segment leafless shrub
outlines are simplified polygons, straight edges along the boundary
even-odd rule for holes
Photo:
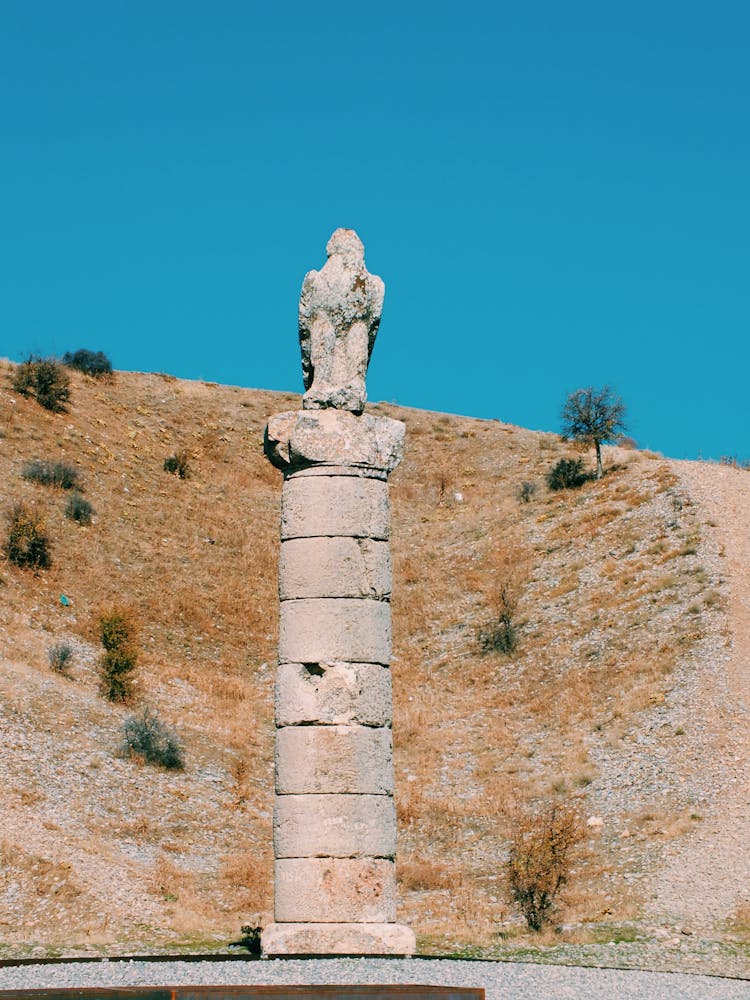
[[[512,899],[520,907],[530,930],[540,931],[549,920],[561,890],[569,879],[574,848],[583,837],[583,826],[577,809],[569,804],[552,804],[541,812],[527,811],[518,816],[513,835],[507,867],[507,879]]]
[[[65,674],[73,654],[73,648],[67,643],[61,642],[51,646],[48,650],[48,659],[51,669],[58,673]]]
[[[515,651],[518,645],[518,629],[515,619],[517,608],[527,580],[530,561],[528,551],[525,545],[517,540],[510,540],[493,555],[489,569],[490,581],[490,601],[494,614],[493,622],[479,631],[480,648],[485,652],[497,651],[509,655]]]
[[[524,503],[528,503],[537,491],[537,485],[532,481],[528,481],[524,480],[520,485],[517,492],[518,499]]]
[[[182,770],[184,766],[182,745],[176,733],[171,730],[148,708],[144,708],[140,714],[127,717],[123,725],[124,751],[140,758],[149,763],[157,764],[167,770]]]

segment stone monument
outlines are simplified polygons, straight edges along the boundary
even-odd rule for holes
[[[305,391],[302,410],[274,415],[266,428],[265,453],[284,474],[279,569],[280,611],[278,665],[275,694],[274,922],[262,930],[262,948],[265,955],[316,954],[412,954],[416,941],[411,929],[395,922],[396,883],[395,876],[396,824],[392,754],[391,639],[388,475],[401,461],[405,427],[400,421],[365,414],[365,377],[381,315],[384,283],[366,270],[363,245],[353,230],[337,229],[327,245],[328,260],[320,272],[310,271],[304,279],[299,308],[299,329]]]

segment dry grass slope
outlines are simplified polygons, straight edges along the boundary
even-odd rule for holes
[[[165,375],[123,374],[104,384],[72,371],[69,413],[53,414],[10,391],[8,363],[0,365],[0,513],[22,499],[43,515],[51,541],[52,567],[37,574],[0,562],[0,810],[0,951],[104,946],[125,949],[230,940],[251,914],[271,905],[272,686],[276,636],[276,572],[280,480],[262,455],[262,431],[269,414],[298,405],[296,396],[180,381]],[[613,750],[666,700],[674,670],[723,625],[724,585],[701,564],[701,520],[666,462],[648,453],[611,450],[607,478],[571,492],[548,493],[543,476],[557,459],[572,452],[555,437],[503,424],[378,405],[369,408],[406,421],[407,457],[391,481],[394,516],[394,679],[401,919],[415,926],[423,948],[494,946],[498,932],[517,933],[501,871],[518,810],[528,804],[576,799],[585,815],[604,815],[604,826],[593,828],[578,861],[564,917],[577,930],[636,919],[644,901],[629,876],[636,867],[658,863],[659,850],[637,790],[603,788],[602,747]],[[131,708],[107,704],[97,693],[95,621],[100,608],[125,603],[138,619],[141,648],[135,702],[149,704],[185,743],[186,771],[171,774],[116,756],[122,721]],[[64,494],[22,479],[23,464],[36,457],[74,464],[96,514],[90,527],[64,517]],[[503,586],[514,589],[519,648],[511,655],[483,650],[481,635],[493,624]],[[49,670],[46,650],[64,640],[75,650],[68,678]],[[192,474],[185,481],[163,470],[164,458],[185,450]],[[680,837],[688,806],[675,800],[659,820]],[[635,850],[619,836],[625,825],[641,831]],[[523,480],[538,486],[526,503],[517,496]]]

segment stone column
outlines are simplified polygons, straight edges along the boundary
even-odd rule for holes
[[[280,619],[275,711],[276,733],[274,832],[274,923],[264,929],[261,942],[265,954],[412,954],[416,945],[412,930],[396,923],[396,824],[392,754],[391,643],[388,475],[401,459],[405,426],[399,421],[363,414],[365,360],[360,379],[327,381],[303,401],[304,410],[276,415],[267,425],[266,454],[284,473],[279,571]],[[362,282],[363,255],[348,279]],[[344,403],[323,405],[331,395]]]

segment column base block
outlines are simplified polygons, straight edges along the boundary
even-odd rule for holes
[[[276,922],[268,925],[262,930],[261,947],[264,956],[335,955],[386,955],[409,956],[415,953],[416,946],[415,935],[410,927],[394,923],[282,923]]]

